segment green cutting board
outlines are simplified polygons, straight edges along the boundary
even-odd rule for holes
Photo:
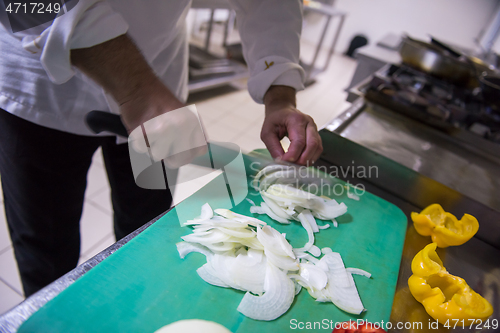
[[[213,286],[206,283],[197,275],[196,270],[206,262],[205,257],[197,253],[190,254],[184,259],[180,259],[175,244],[181,240],[181,236],[190,233],[190,228],[180,226],[175,209],[170,211],[155,223],[83,276],[34,314],[20,327],[19,332],[153,332],[163,326],[178,320],[195,318],[216,321],[235,333],[252,332],[288,332],[305,330],[330,332],[336,322],[360,319],[381,323],[389,320],[399,269],[407,222],[406,216],[395,206],[369,193],[364,193],[358,202],[349,198],[344,194],[335,198],[340,202],[344,202],[348,208],[347,214],[338,218],[339,228],[330,228],[316,233],[316,245],[320,247],[330,247],[341,254],[346,266],[360,268],[371,272],[373,277],[354,276],[361,299],[367,310],[358,317],[339,310],[334,304],[316,302],[304,289],[297,295],[290,309],[283,316],[271,322],[257,321],[245,317],[236,310],[245,292]],[[282,225],[263,215],[257,216],[284,234],[294,247],[302,247],[307,240],[306,231],[297,223]],[[192,210],[194,217],[198,215],[202,204],[209,201],[215,209],[212,187],[217,178],[178,206]],[[239,213],[249,215],[250,204],[245,200],[233,210]],[[252,188],[247,196],[258,204],[263,200]],[[246,157],[245,162],[248,174],[250,162]],[[333,179],[334,184],[345,184],[337,179]]]

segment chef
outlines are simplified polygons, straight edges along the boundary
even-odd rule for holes
[[[115,137],[94,135],[85,126],[84,117],[91,110],[107,110],[119,114],[129,132],[149,120],[184,106],[188,93],[188,46],[185,20],[190,6],[190,0],[175,1],[71,0],[55,20],[15,33],[4,16],[0,30],[0,172],[4,196],[5,212],[25,295],[29,296],[76,266],[80,249],[79,221],[81,217],[87,174],[94,152],[101,146],[111,188],[115,235],[118,240],[169,208],[172,200],[169,191],[144,190],[135,185],[126,144],[117,144]],[[312,118],[296,109],[295,92],[303,88],[304,72],[298,64],[300,35],[302,22],[300,0],[233,0],[231,4],[236,13],[245,58],[249,67],[248,91],[255,102],[265,105],[265,119],[262,127],[261,138],[274,158],[301,164],[313,163],[322,152],[321,141]],[[285,135],[292,141],[286,154],[279,143]]]

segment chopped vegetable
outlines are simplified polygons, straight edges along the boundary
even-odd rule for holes
[[[332,302],[344,311],[357,314],[364,310],[351,274],[361,274],[369,277],[369,273],[358,269],[346,269],[339,254],[334,252],[329,248],[320,249],[310,240],[304,248],[294,249],[288,242],[283,234],[258,219],[241,215],[225,209],[217,209],[215,217],[209,205],[205,203],[200,217],[185,223],[193,227],[193,233],[182,237],[184,241],[177,244],[177,248],[182,259],[190,252],[199,252],[206,256],[207,262],[196,271],[205,282],[216,286],[247,291],[237,309],[247,317],[259,320],[274,320],[286,312],[292,304],[295,295],[304,287],[317,301]],[[305,209],[297,216],[312,236],[312,228],[309,221],[314,218],[309,210]],[[323,252],[323,256],[320,260],[313,256],[319,257]]]
[[[247,292],[238,306],[237,310],[250,318],[258,320],[273,320],[279,317],[289,309],[293,301],[295,294],[295,288],[294,284],[287,274],[271,263],[268,262],[265,276],[264,287],[265,292],[263,296],[255,296]]]
[[[444,211],[444,209],[438,204],[432,204],[426,208],[419,214],[415,212],[411,212],[411,218],[414,222],[414,226],[418,233],[424,236],[431,236],[432,241],[436,243],[438,247],[443,248],[450,246],[462,245],[470,239],[477,233],[479,226],[477,219],[471,215],[465,213],[461,220],[459,220],[452,214]]]
[[[456,321],[461,326],[466,325],[472,320],[478,320],[485,321],[493,312],[493,307],[488,301],[469,287],[465,280],[459,277],[449,274],[443,264],[436,252],[437,243],[432,243],[428,245],[415,256],[412,262],[411,267],[413,274],[408,281],[410,291],[413,296],[418,302],[422,303],[427,313],[442,324],[446,324],[450,320]]]
[[[315,195],[297,188],[288,183],[292,183],[297,172],[293,167],[280,165],[271,165],[262,169],[255,177],[253,183],[254,188],[261,194],[263,201],[258,207],[253,201],[249,200],[252,205],[250,209],[251,213],[268,215],[271,219],[284,224],[289,224],[291,220],[300,221],[308,233],[309,240],[303,248],[304,251],[308,251],[314,243],[314,233],[319,232],[319,230],[329,228],[329,224],[319,226],[314,218],[332,221],[335,228],[338,224],[335,218],[346,213],[347,209],[344,203],[339,203],[335,200],[327,197]]]

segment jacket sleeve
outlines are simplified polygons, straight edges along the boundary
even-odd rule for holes
[[[106,1],[94,0],[79,0],[75,6],[62,15],[58,15],[51,25],[50,25],[38,35],[29,34],[22,37],[22,45],[28,52],[40,54],[40,60],[51,81],[57,84],[61,84],[69,80],[75,73],[70,60],[70,49],[90,47],[104,42],[126,33],[128,29],[128,25],[121,15],[115,12]]]
[[[263,103],[263,97],[271,85],[284,85],[292,87],[298,90],[303,90],[304,72],[299,64],[300,38],[302,23],[302,5],[300,0],[232,0],[231,4],[236,13],[238,27],[242,41],[244,57],[249,67],[250,75],[248,83],[248,89],[251,96],[257,103]]]

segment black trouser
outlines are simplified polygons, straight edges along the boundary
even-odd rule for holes
[[[120,239],[168,209],[173,198],[168,190],[148,190],[137,187],[133,178],[127,144],[115,145],[116,137],[91,137],[75,135],[43,127],[22,119],[0,109],[0,172],[3,191],[6,218],[25,294],[29,296],[75,267],[79,259],[80,247],[79,220],[81,216],[87,179],[87,174],[94,153],[101,145],[111,190],[112,203],[114,211],[114,228],[116,239]]]

